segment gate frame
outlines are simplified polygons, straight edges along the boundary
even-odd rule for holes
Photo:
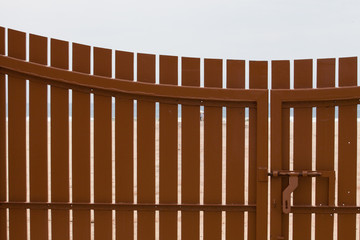
[[[270,90],[271,98],[271,137],[270,141],[271,145],[270,171],[275,170],[289,170],[287,169],[283,169],[282,156],[282,109],[285,108],[331,106],[337,106],[345,104],[360,104],[360,86],[355,86],[353,87],[325,88],[299,89],[274,89]],[[270,183],[270,240],[285,239],[286,234],[284,234],[283,224],[282,199],[282,178],[271,178]],[[291,206],[291,213],[360,213],[360,208],[357,206],[333,206],[329,205],[325,206],[307,205],[298,205],[294,206]]]
[[[70,88],[87,93],[91,93],[108,96],[108,95],[130,99],[138,99],[150,101],[157,101],[166,103],[190,105],[256,107],[256,180],[256,204],[157,204],[99,203],[37,202],[0,202],[0,209],[6,208],[35,209],[101,209],[105,210],[112,209],[116,209],[137,210],[142,209],[151,211],[160,210],[176,211],[180,210],[189,211],[239,211],[243,212],[250,211],[256,211],[256,240],[267,239],[268,233],[268,178],[266,173],[268,166],[268,89],[239,89],[207,88],[163,85],[159,85],[136,82],[132,82],[106,77],[97,76],[50,67],[17,59],[12,57],[0,55],[0,73],[49,84],[66,89]]]

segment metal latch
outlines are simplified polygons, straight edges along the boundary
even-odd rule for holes
[[[289,184],[287,188],[283,191],[282,196],[282,205],[283,213],[287,213],[286,214],[290,213],[291,209],[291,205],[290,201],[291,193],[297,188],[298,184],[298,178],[301,177],[322,177],[329,178],[329,205],[332,206],[334,205],[334,201],[335,181],[335,172],[333,171],[290,171],[280,170],[276,170],[269,173],[268,174],[269,176],[274,177],[289,177]]]

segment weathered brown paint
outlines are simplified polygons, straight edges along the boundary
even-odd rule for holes
[[[112,200],[112,152],[112,144],[111,133],[112,129],[111,108],[111,96],[94,95],[94,201],[100,203],[110,203]],[[105,239],[106,240],[112,239],[112,213],[109,211],[94,210],[94,216],[95,220],[94,224],[95,226],[94,233],[95,240]],[[101,76],[111,77],[112,68],[111,59],[111,49],[94,48],[94,74]]]
[[[181,195],[182,199],[180,203],[184,204],[188,203],[197,204],[200,202],[200,106],[191,106],[182,104],[181,112],[182,119],[181,126],[182,133],[181,131],[182,147],[181,152],[182,170]],[[200,58],[186,58],[182,57],[182,85],[187,86],[200,87]],[[192,240],[199,239],[200,235],[200,219],[199,212],[182,212],[181,233],[182,238]]]
[[[9,201],[26,201],[26,97],[26,90],[25,79],[8,76],[8,167]],[[9,214],[9,235],[10,239],[26,239],[26,211],[22,209],[10,209]],[[9,29],[8,30],[8,55],[18,59],[25,60],[26,56],[26,37],[25,33]]]
[[[160,187],[160,203],[170,203],[177,204],[177,189],[178,177],[177,173],[178,161],[178,106],[175,104],[160,103],[159,106],[160,110],[159,129],[160,144],[159,145],[160,156],[159,165],[160,177],[159,181]],[[160,84],[177,85],[178,79],[178,57],[172,56],[166,56],[160,55]],[[173,239],[177,239],[177,212],[160,212],[160,232],[159,230],[160,240]]]
[[[134,123],[134,111],[133,100],[131,99],[116,97],[115,104],[115,182],[115,201],[118,202],[133,203],[134,198],[133,175],[133,151],[134,131],[133,127]],[[116,51],[115,56],[115,77],[119,79],[125,79],[123,80],[133,81],[134,67],[134,57],[133,53]],[[133,211],[116,211],[116,239],[132,239],[134,234],[134,222]]]
[[[90,202],[90,94],[73,90],[72,95],[72,182],[73,202]],[[72,48],[72,70],[78,72],[90,74],[90,46],[73,43]],[[73,239],[79,239],[90,240],[90,211],[81,211],[73,210]]]
[[[29,109],[29,143],[30,179],[30,201],[43,202],[48,202],[48,166],[47,159],[48,155],[47,128],[47,85],[43,83],[33,82],[30,78],[29,89]],[[30,213],[30,231],[32,239],[48,239],[48,228],[46,227],[48,222],[48,214],[47,210],[32,210]],[[46,65],[47,63],[47,38],[30,34],[29,55],[30,62]]]
[[[51,202],[65,202],[69,201],[69,121],[68,98],[68,89],[51,86]],[[61,210],[52,210],[52,233],[55,240],[59,239],[69,238],[69,211]],[[64,69],[68,69],[68,42],[54,39],[51,39],[51,66],[54,67]]]

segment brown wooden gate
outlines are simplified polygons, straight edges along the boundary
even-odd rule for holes
[[[360,98],[360,89],[357,85],[358,58],[319,59],[314,66],[313,60],[294,60],[292,75],[291,61],[253,61],[191,58],[115,51],[38,36],[0,27],[0,239],[179,239],[272,239],[357,239],[359,232],[359,188],[358,105]],[[269,104],[268,93],[271,94],[271,118],[268,114]],[[294,89],[289,89],[293,74]],[[272,153],[268,159],[268,145]],[[267,85],[270,76],[272,87]],[[247,75],[249,86],[245,88]],[[202,77],[205,86],[200,86]]]
[[[270,201],[271,223],[271,239],[357,239],[358,229],[358,218],[359,208],[357,203],[358,193],[358,147],[357,143],[358,133],[358,112],[357,108],[360,98],[360,90],[357,86],[357,71],[358,67],[357,58],[340,58],[338,64],[338,82],[339,88],[335,88],[336,72],[336,59],[318,59],[316,67],[317,89],[313,89],[313,60],[294,60],[294,90],[284,90],[290,88],[290,61],[273,61],[272,66],[272,75],[271,108],[271,167],[269,171],[271,178],[271,194]]]
[[[245,89],[245,61],[227,60],[225,77],[222,59],[204,59],[182,57],[160,56],[111,50],[51,39],[0,27],[0,239],[135,239],[222,239],[266,239],[268,234],[268,184],[267,180],[268,148],[268,117],[267,62],[250,61],[249,67],[249,89]],[[200,77],[204,76],[204,87],[200,87]],[[228,87],[223,89],[223,77]],[[177,85],[181,74],[181,86]]]

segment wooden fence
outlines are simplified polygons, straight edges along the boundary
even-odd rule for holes
[[[88,46],[21,32],[0,27],[0,239],[206,239],[333,239],[333,234],[340,239],[357,239],[359,221],[358,186],[357,107],[360,97],[360,90],[357,86],[357,58],[341,58],[336,69],[336,59],[307,60],[295,60],[292,73],[290,61],[253,61],[191,58],[126,52]],[[271,122],[269,116],[269,88],[271,96]],[[294,89],[289,89],[293,74]],[[313,78],[313,65],[317,71]],[[312,87],[316,78],[317,88]],[[337,76],[339,87],[335,87]]]

